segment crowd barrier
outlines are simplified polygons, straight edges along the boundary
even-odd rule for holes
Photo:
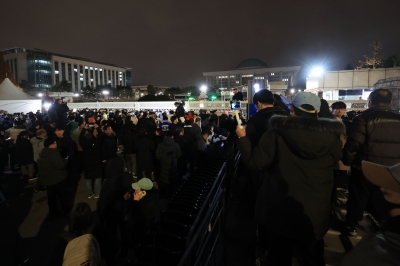
[[[127,109],[128,111],[139,110],[166,110],[175,109],[174,105],[175,101],[163,101],[161,102],[95,102],[73,103],[68,103],[69,108],[72,109],[82,110],[87,108],[92,109],[100,109],[104,108],[109,109]],[[230,106],[229,101],[186,101],[184,107],[186,111],[197,111],[201,109],[206,110],[230,110]],[[356,111],[362,111],[368,108],[366,100],[343,100],[347,107],[347,111],[353,110]],[[248,102],[246,101],[241,101],[242,109],[246,109]],[[328,100],[329,107],[338,100]]]

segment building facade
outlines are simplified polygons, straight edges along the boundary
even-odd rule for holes
[[[289,88],[295,88],[297,85],[297,74],[300,70],[300,66],[279,67],[269,68],[263,61],[256,59],[247,59],[237,65],[236,69],[227,71],[204,72],[203,75],[206,79],[207,86],[218,88],[223,95],[225,91],[229,93],[232,89],[237,88],[246,94],[248,86],[256,86],[260,89],[269,89],[275,93],[284,95]]]
[[[104,63],[82,58],[58,54],[37,49],[31,49],[17,47],[3,50],[2,51],[4,59],[9,66],[13,74],[16,81],[20,84],[26,82],[29,86],[41,89],[48,89],[64,80],[69,82],[73,92],[80,93],[81,89],[87,86],[93,87],[111,84],[112,88],[119,85],[126,86],[131,86],[131,68],[121,67],[112,64]]]
[[[306,87],[306,91],[316,93],[322,93],[323,98],[327,100],[366,100],[371,92],[375,88],[378,81],[393,78],[400,77],[400,68],[381,68],[377,69],[344,70],[334,71],[328,71],[319,76],[311,77],[307,78]]]

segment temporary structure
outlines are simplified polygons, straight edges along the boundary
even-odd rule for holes
[[[3,110],[10,112],[8,113],[31,112],[29,111],[35,112],[42,109],[42,103],[41,99],[37,99],[27,94],[20,90],[6,77],[0,85],[0,109]]]

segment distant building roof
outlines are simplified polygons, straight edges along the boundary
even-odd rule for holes
[[[0,50],[4,54],[9,54],[13,53],[26,52],[30,51],[37,52],[47,55],[52,55],[69,58],[77,60],[85,61],[95,63],[112,66],[120,68],[123,68],[127,70],[131,70],[131,68],[118,66],[114,64],[106,63],[93,60],[79,57],[66,55],[61,54],[43,50],[41,49],[35,48],[31,49],[31,48],[18,47],[15,47],[11,48]]]
[[[247,59],[241,62],[237,65],[236,69],[240,69],[257,68],[268,68],[268,65],[262,61],[258,59],[250,58],[251,59]]]

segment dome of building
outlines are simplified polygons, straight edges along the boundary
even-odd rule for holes
[[[236,69],[246,69],[263,68],[267,68],[268,66],[267,64],[262,61],[257,59],[251,58],[252,59],[247,59],[241,62],[237,65]]]

